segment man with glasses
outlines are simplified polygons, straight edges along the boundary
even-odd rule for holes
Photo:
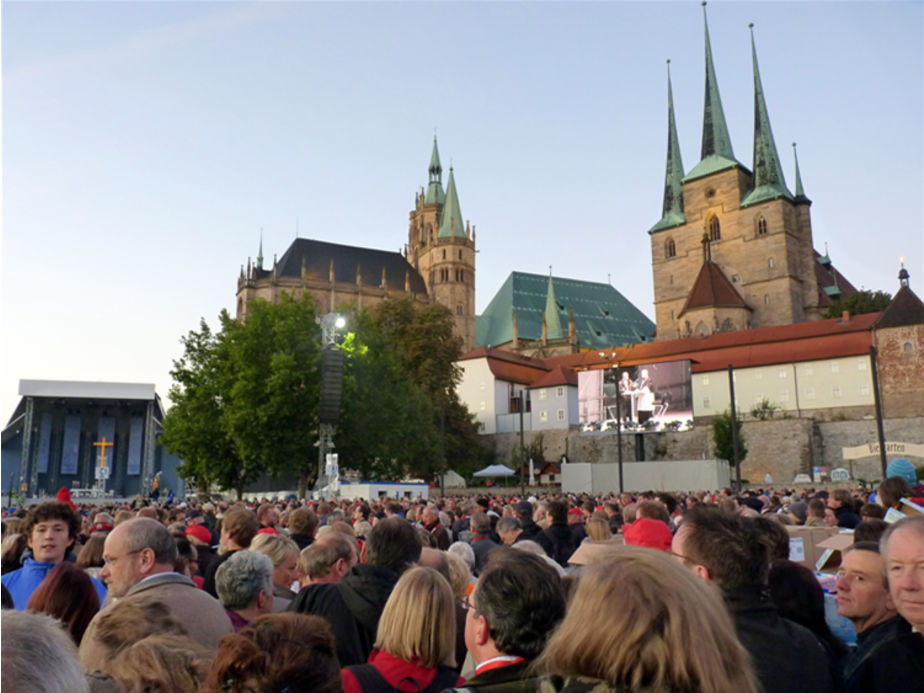
[[[173,571],[178,553],[175,540],[161,523],[149,518],[137,518],[120,524],[106,537],[103,555],[105,563],[100,575],[108,584],[110,604],[92,620],[82,640],[79,652],[81,664],[90,672],[102,667],[102,658],[112,651],[97,640],[97,626],[101,615],[152,596],[165,603],[176,618],[184,624],[192,638],[208,649],[216,650],[220,639],[232,631],[231,621],[219,602],[202,590],[188,577]]]

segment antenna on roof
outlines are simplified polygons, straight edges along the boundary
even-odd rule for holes
[[[297,240],[299,236],[299,219],[297,215],[296,220],[296,231],[295,236]]]
[[[552,274],[552,265],[549,265],[549,275],[551,278]]]
[[[608,273],[608,284],[612,285],[611,284],[612,282],[611,279],[611,273]]]

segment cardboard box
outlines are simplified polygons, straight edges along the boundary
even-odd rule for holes
[[[854,543],[854,535],[852,531],[836,534],[820,542],[817,547],[823,551],[819,556],[814,567],[817,571],[821,572],[832,573],[836,572],[842,560],[843,551]]]
[[[833,527],[811,527],[787,525],[786,529],[790,536],[790,560],[797,562],[814,571],[817,561],[825,549],[819,549],[818,544],[823,541],[838,533],[838,529]]]

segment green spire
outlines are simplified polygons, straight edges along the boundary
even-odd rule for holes
[[[438,237],[458,237],[465,238],[465,229],[462,216],[454,179],[454,174],[451,166],[445,199],[445,203],[441,215]]]
[[[706,79],[705,90],[703,130],[701,153],[701,160],[687,176],[684,180],[691,180],[741,164],[735,159],[720,97],[714,66],[705,8],[706,2],[702,2],[704,19],[705,35],[705,75]]]
[[[792,142],[795,165],[795,194],[794,201],[797,203],[810,204],[811,200],[805,195],[802,182],[798,159],[796,148],[796,142]]]
[[[261,227],[260,236],[259,246],[258,253],[256,259],[256,263],[258,268],[262,270],[263,266],[263,253],[262,242],[263,230]]]
[[[561,323],[557,302],[555,296],[553,282],[553,278],[550,270],[545,311],[544,312],[544,320],[546,324],[548,339],[562,339],[565,335]]]
[[[651,233],[683,224],[686,220],[684,215],[682,190],[683,168],[678,136],[675,123],[670,72],[670,60],[667,60],[668,86],[668,131],[667,156],[662,218],[648,231]]]
[[[772,132],[760,78],[752,24],[748,25],[751,33],[752,56],[754,79],[754,124],[753,165],[754,187],[743,199],[741,205],[744,206],[781,197],[792,200],[792,194],[787,189]]]
[[[429,167],[429,180],[424,202],[427,204],[438,203],[442,204],[445,199],[445,194],[442,187],[441,180],[441,174],[442,170],[439,157],[436,135],[434,135],[433,147]]]

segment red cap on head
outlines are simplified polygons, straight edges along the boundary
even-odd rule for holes
[[[672,540],[672,534],[667,524],[660,520],[645,518],[639,518],[633,524],[623,526],[623,533],[626,544],[634,545],[658,549],[664,551],[669,551]]]
[[[206,544],[210,544],[212,540],[212,536],[209,530],[203,525],[191,525],[185,530],[185,534],[194,538]]]

